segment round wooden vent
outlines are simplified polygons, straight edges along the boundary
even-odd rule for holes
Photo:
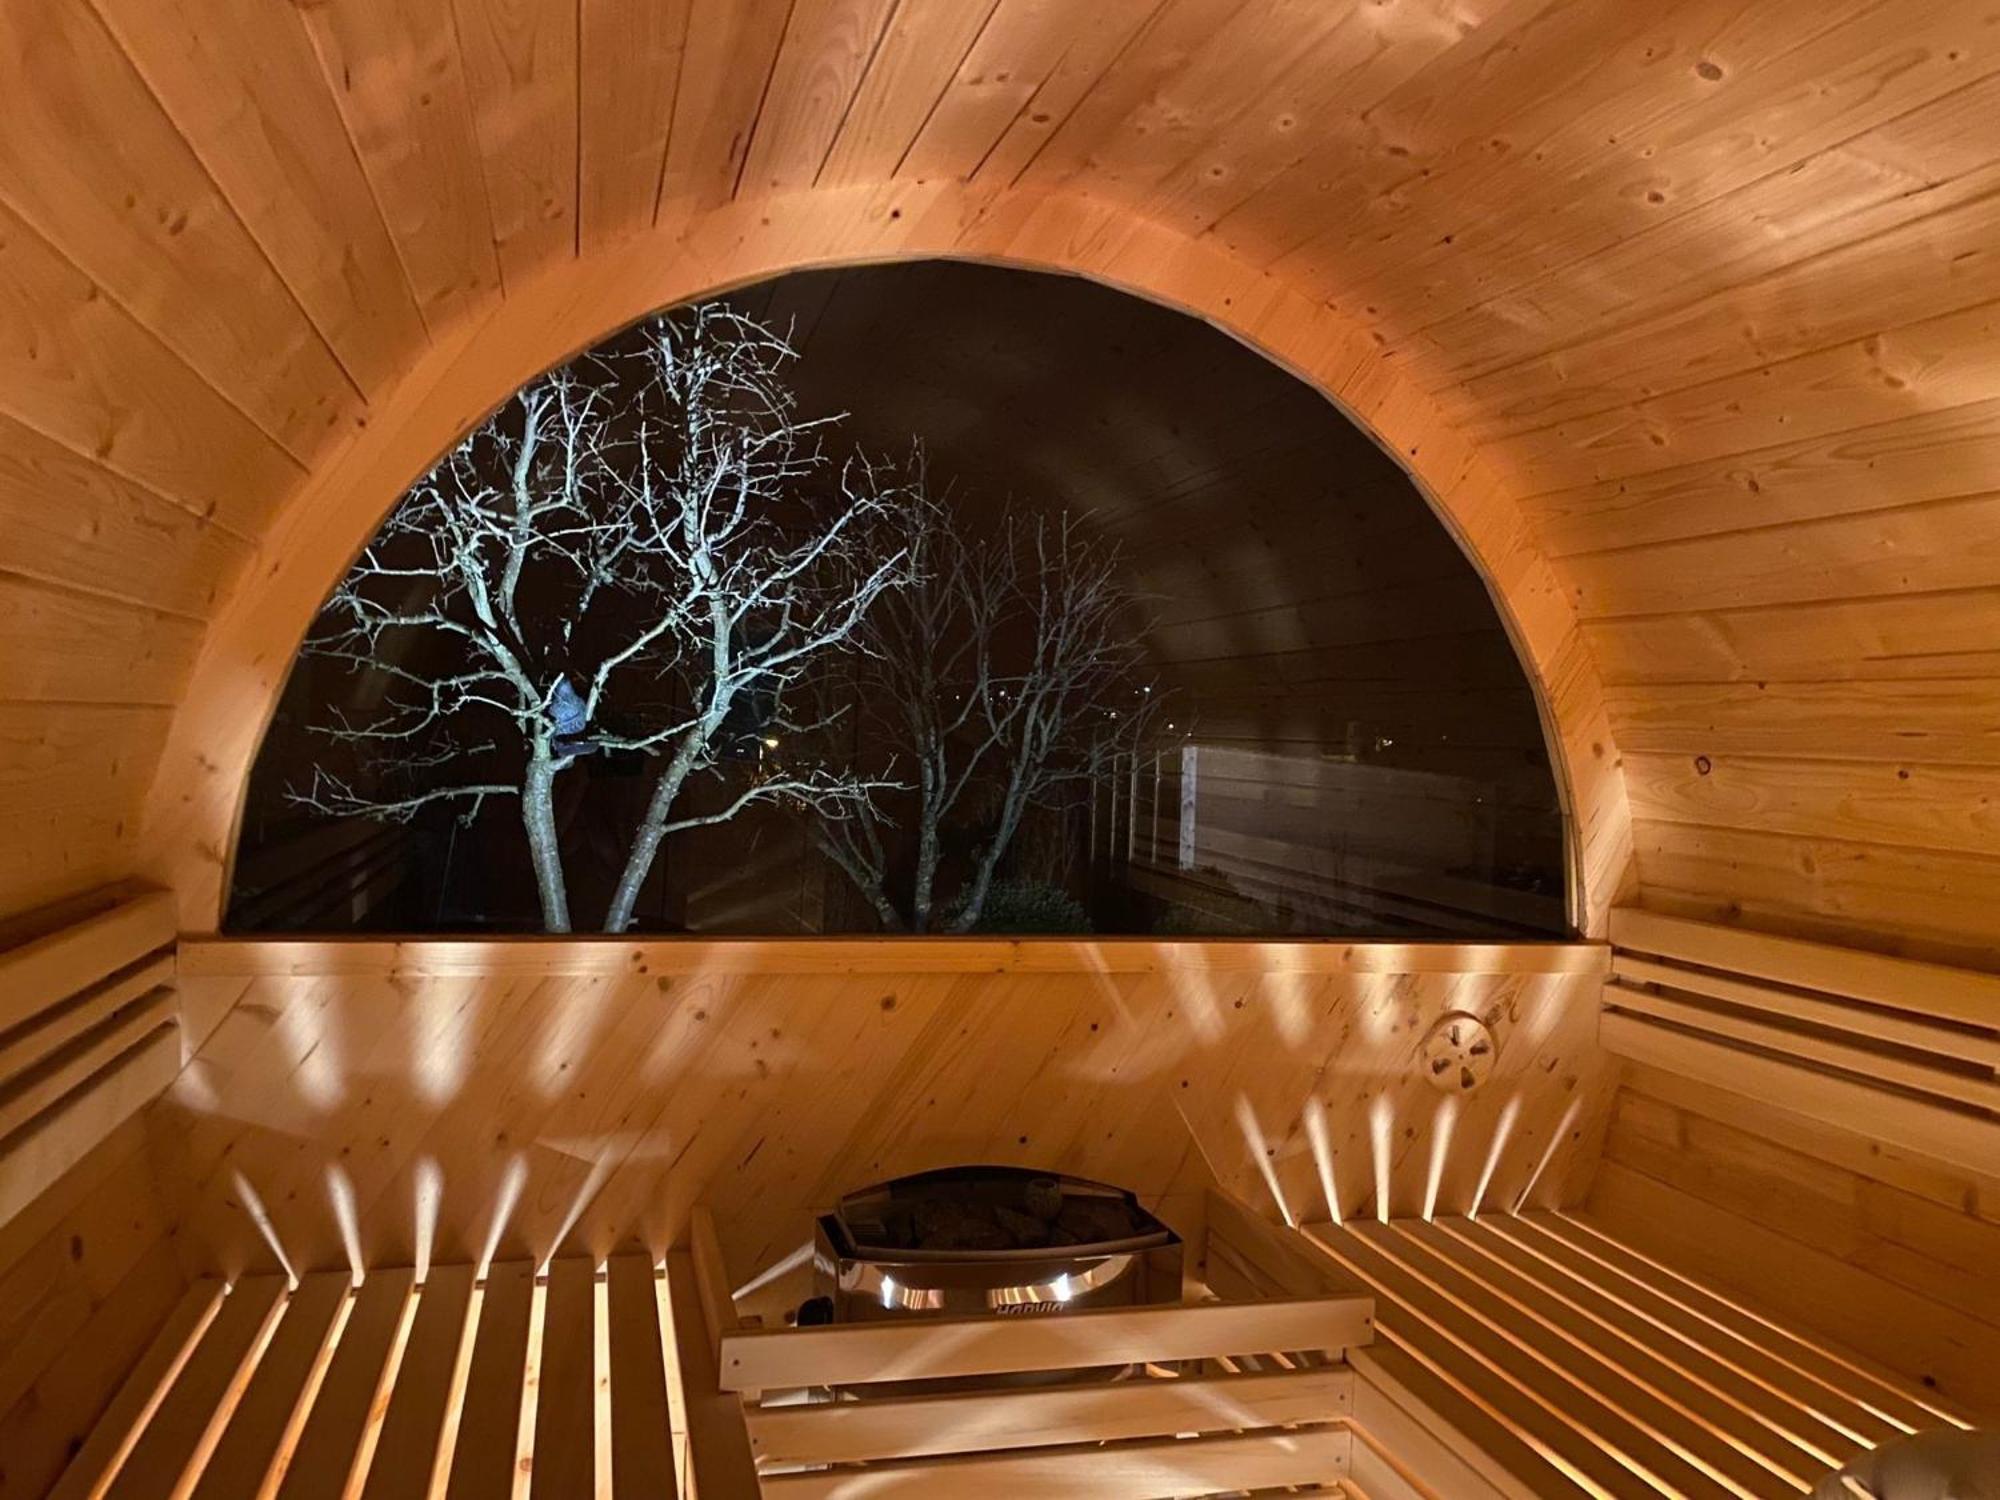
[[[1421,1064],[1427,1077],[1434,1086],[1446,1092],[1463,1093],[1475,1089],[1491,1072],[1497,1056],[1497,1044],[1489,1027],[1476,1016],[1468,1012],[1454,1011],[1442,1016],[1427,1035],[1421,1047]]]

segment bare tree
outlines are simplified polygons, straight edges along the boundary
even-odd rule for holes
[[[984,531],[948,499],[929,496],[921,448],[913,452],[906,488],[918,499],[883,511],[877,520],[892,537],[882,545],[914,559],[915,581],[878,605],[859,626],[845,692],[863,707],[858,735],[881,757],[914,771],[914,853],[907,890],[891,891],[894,849],[882,797],[843,806],[844,817],[818,823],[819,845],[864,895],[885,928],[968,931],[979,919],[997,869],[1031,807],[1064,805],[1113,757],[1130,749],[1154,718],[1160,697],[1142,677],[1138,598],[1122,584],[1119,551],[1089,534],[1071,514],[1008,510]],[[939,877],[948,826],[975,821],[980,831],[968,872],[946,911],[940,911]]]
[[[785,701],[815,658],[849,640],[874,604],[908,580],[907,552],[875,550],[901,499],[863,467],[833,475],[817,441],[822,421],[801,420],[780,372],[793,353],[776,334],[720,306],[706,305],[650,323],[634,351],[615,358],[580,361],[535,382],[459,444],[406,497],[336,591],[308,648],[386,682],[367,720],[343,715],[322,728],[337,741],[373,750],[378,773],[364,790],[322,768],[297,800],[322,811],[404,821],[440,801],[458,804],[469,821],[490,797],[518,797],[546,928],[570,931],[571,915],[553,794],[558,777],[591,753],[641,754],[659,763],[602,925],[623,932],[663,840],[678,830],[728,820],[759,802],[805,805],[834,827],[884,785],[826,765],[781,765],[759,731],[785,727]],[[716,812],[678,813],[692,781],[723,776],[743,782]]]

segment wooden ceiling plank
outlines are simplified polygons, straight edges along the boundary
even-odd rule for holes
[[[691,8],[655,222],[719,206],[735,196],[791,13],[792,0],[689,0]]]
[[[692,0],[582,0],[578,43],[579,143],[577,230],[579,253],[587,254],[650,227],[656,214],[689,35]]]
[[[518,284],[552,260],[575,255],[578,246],[579,160],[579,7],[574,0],[453,0],[466,87],[482,159],[494,243],[504,281]]]
[[[302,472],[293,457],[11,212],[0,206],[0,409],[80,456],[171,497],[196,514],[218,513],[247,534],[257,533]]]
[[[1795,45],[1748,52],[1749,65],[1732,77],[1734,39],[1719,39],[1707,63],[1723,75],[1693,109],[1662,122],[1657,133],[1618,125],[1616,139],[1642,147],[1635,165],[1616,153],[1558,191],[1544,186],[1529,201],[1513,203],[1496,238],[1484,232],[1494,219],[1473,219],[1450,247],[1410,248],[1432,263],[1431,270],[1390,263],[1381,274],[1407,294],[1416,269],[1428,323],[1475,302],[1505,298],[1523,281],[1571,270],[1667,216],[1698,210],[1773,173],[1784,173],[1912,111],[1951,97],[1994,67],[1962,7],[1945,7],[1920,19],[1863,12],[1817,34],[1802,34],[1797,15],[1786,16]],[[1732,243],[1758,236],[1746,206],[1730,217],[1705,221],[1724,246],[1717,259],[1728,260]],[[1744,149],[1747,120],[1753,120],[1758,149]],[[1474,276],[1450,259],[1460,254],[1479,267]]]
[[[1929,15],[1931,50],[1913,52],[1909,17],[1892,17],[1864,0],[1836,0],[1809,13],[1722,2],[1721,9],[1696,9],[1653,41],[1631,84],[1592,109],[1577,99],[1535,146],[1535,173],[1524,179],[1507,154],[1488,150],[1469,159],[1465,172],[1434,171],[1409,198],[1420,210],[1405,226],[1382,233],[1343,231],[1354,243],[1345,252],[1332,241],[1322,247],[1346,294],[1396,301],[1403,329],[1498,294],[1524,279],[1576,262],[1636,231],[1646,216],[1693,206],[1807,158],[1947,92],[1969,76],[1949,43],[1964,40],[1963,16]],[[1753,112],[1764,151],[1742,149],[1747,112]]]
[[[2000,495],[1987,494],[1606,552],[1575,554],[1570,561],[1579,618],[1585,622],[1618,617],[1812,603],[1817,600],[1904,594],[1917,584],[1940,591],[1979,589],[2000,578]]]
[[[1058,0],[1001,0],[949,82],[900,165],[897,175],[922,180],[958,177],[1007,184],[1100,77],[1121,48],[1159,6],[1161,0],[1112,0],[1082,8]]]
[[[0,569],[64,588],[194,618],[208,617],[250,554],[247,539],[212,519],[194,514],[154,492],[96,465],[30,428],[0,416]]]
[[[1073,108],[1045,133],[1031,156],[1007,182],[1047,187],[1082,173],[1142,111],[1158,111],[1158,94],[1213,48],[1226,47],[1229,29],[1238,18],[1253,19],[1260,0],[1164,0],[1116,55],[1115,63],[1085,91]]]
[[[1825,437],[1934,409],[1957,407],[1991,399],[1990,350],[2000,335],[2000,300],[1553,426],[1516,431],[1468,422],[1526,488],[1555,489],[1629,477],[1803,438]]]
[[[780,192],[810,187],[823,169],[901,0],[794,0],[745,156],[737,195],[752,200]]]
[[[2000,647],[1994,646],[1993,618],[2000,613],[2000,590],[1984,589],[1958,594],[1919,594],[1731,612],[1660,616],[1593,623],[1584,630],[1608,684],[1632,689],[1648,683],[1677,684],[1741,682],[1794,683],[1935,678],[1981,681],[2000,672]]]
[[[1308,46],[1301,37],[1297,53],[1244,110],[1149,186],[1146,211],[1197,233],[1206,231],[1308,155],[1321,140],[1360,129],[1374,108],[1431,65],[1447,65],[1455,49],[1484,50],[1489,43],[1481,34],[1488,22],[1511,17],[1507,1],[1426,0],[1421,5],[1355,5],[1332,29]]]
[[[300,461],[310,460],[358,412],[358,392],[328,346],[100,19],[85,5],[16,7],[0,26],[0,197],[72,262]]]
[[[1457,382],[1462,398],[1504,414],[1505,422],[1541,425],[1590,415],[1626,401],[1641,400],[1990,302],[2000,293],[2000,259],[1991,248],[2000,234],[2000,166],[1982,182],[1985,194],[1963,206],[1874,237],[1861,239],[1745,286],[1716,289],[1655,318],[1638,318],[1597,339],[1566,346],[1483,377]]]
[[[999,0],[899,0],[813,185],[831,187],[878,182],[895,175],[950,84],[962,72],[969,53],[994,14]],[[957,163],[948,175],[965,177],[978,162],[975,158]]]
[[[1988,489],[2000,467],[2000,397],[1899,416],[1885,422],[1619,479],[1521,498],[1548,550],[1555,557],[1664,542],[1978,494]]]
[[[501,279],[482,163],[453,15],[444,4],[410,5],[394,0],[334,0],[298,9],[351,142],[363,166],[421,312],[433,335],[500,290]]]
[[[326,90],[309,40],[289,6],[235,6],[225,0],[97,0],[98,9],[141,75],[366,397],[385,388],[424,343],[425,329],[366,177],[346,141],[338,110]]]
[[[1739,0],[1660,0],[1642,12],[1598,5],[1522,0],[1475,35],[1471,47],[1458,49],[1416,76],[1377,107],[1358,136],[1336,129],[1331,138],[1216,225],[1219,238],[1259,263],[1294,271],[1359,315],[1368,302],[1334,290],[1342,236],[1385,237],[1429,210],[1433,183],[1474,185],[1487,173],[1528,160],[1571,171],[1584,154],[1550,156],[1567,124],[1592,111],[1615,117],[1620,99],[1680,77],[1671,60],[1694,67],[1704,41],[1745,8]],[[1456,186],[1439,200],[1449,206],[1461,196]],[[1604,134],[1594,130],[1589,138],[1602,147]]]
[[[1606,696],[1622,749],[1677,754],[1789,755],[1876,762],[2000,765],[2000,731],[1980,683],[1914,680],[1798,683],[1773,692],[1759,683],[1665,684],[1607,689]]]
[[[1087,179],[1093,188],[1151,208],[1153,192],[1201,141],[1223,133],[1243,117],[1263,115],[1264,101],[1282,88],[1285,79],[1327,43],[1335,59],[1343,57],[1341,42],[1364,47],[1368,21],[1358,0],[1260,0],[1239,7],[1198,46],[1180,48],[1214,17],[1213,7],[1186,5],[1169,8],[1073,118],[1072,127],[1059,131],[1023,179],[1043,187],[1068,179]],[[1098,98],[1131,97],[1129,89],[1118,89],[1132,69],[1147,85],[1124,116],[1111,120]]]
[[[201,622],[0,573],[0,701],[173,706],[178,700],[201,640]]]
[[[1839,320],[1866,305],[1874,328],[1928,316],[1981,298],[1961,289],[1992,272],[1978,229],[1999,179],[1982,127],[2000,108],[2000,74],[1986,76],[1858,136],[1593,252],[1588,278],[1564,267],[1419,330],[1436,352],[1435,369],[1485,398],[1499,375],[1512,374],[1515,387],[1557,386],[1557,372],[1589,367],[1607,353],[1623,377],[1642,380],[1688,354],[1681,345],[1655,343],[1658,333],[1683,335],[1696,310],[1741,320],[1767,359],[1819,344],[1839,341]],[[1695,351],[1697,365],[1746,354],[1746,341],[1731,338]],[[1927,275],[1910,276],[1906,256],[1931,267]],[[1827,285],[1847,286],[1848,297],[1826,297]]]

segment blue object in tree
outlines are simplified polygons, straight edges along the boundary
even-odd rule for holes
[[[593,752],[600,747],[582,735],[588,724],[588,707],[565,676],[559,677],[551,698],[550,711],[557,734],[552,745],[558,756],[567,759]]]

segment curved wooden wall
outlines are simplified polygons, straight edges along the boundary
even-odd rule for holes
[[[21,907],[134,869],[174,875],[191,925],[209,924],[242,769],[308,608],[392,495],[458,429],[530,372],[657,303],[800,264],[944,253],[1078,271],[1206,315],[1322,386],[1402,456],[1483,565],[1541,683],[1570,779],[1594,912],[1634,850],[1642,899],[1775,926],[1987,961],[2000,928],[1991,806],[2000,426],[1992,379],[2000,43],[1980,1],[1426,0],[1299,6],[1280,0],[679,0],[436,0],[242,8],[219,0],[5,0],[0,6],[0,781],[0,907]]]

